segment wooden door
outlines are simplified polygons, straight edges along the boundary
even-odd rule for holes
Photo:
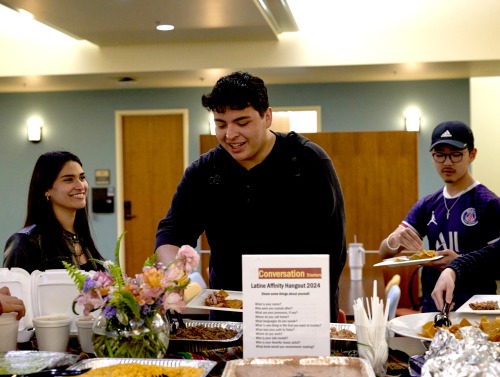
[[[356,237],[357,241],[363,243],[365,250],[378,250],[380,243],[404,218],[418,198],[418,141],[416,132],[396,131],[385,131],[381,132],[335,132],[307,133],[303,135],[323,148],[331,158],[339,178],[344,195],[346,218],[346,243],[354,242]]]
[[[123,163],[124,205],[129,203],[129,210],[125,209],[125,261],[126,273],[130,276],[140,273],[145,259],[153,254],[155,241],[156,230],[160,219],[165,216],[178,183],[183,175],[184,167],[183,114],[169,114],[167,115],[127,115],[122,117]]]

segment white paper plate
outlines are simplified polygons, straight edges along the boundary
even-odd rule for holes
[[[421,313],[408,315],[397,317],[389,321],[390,329],[399,335],[403,336],[428,341],[432,339],[420,336],[418,334],[423,332],[422,327],[426,322],[433,321],[438,312],[431,312],[427,313]],[[449,318],[453,324],[458,324],[462,318],[467,318],[472,325],[478,325],[482,316],[483,315],[466,313],[450,312]],[[497,315],[493,315],[487,319],[494,319]]]
[[[493,315],[500,315],[500,310],[474,310],[468,305],[471,303],[481,302],[488,301],[496,301],[500,304],[500,295],[474,295],[465,303],[459,308],[458,307],[457,312],[466,313],[482,314]]]
[[[209,306],[205,305],[205,300],[211,293],[220,291],[217,289],[205,289],[198,293],[186,306],[188,308],[192,308],[213,310],[217,310],[239,312],[243,312],[243,309],[236,309],[230,308]],[[236,291],[224,290],[228,293],[228,297],[225,299],[236,299],[243,300],[243,295],[241,291]]]
[[[97,368],[120,364],[124,364],[137,363],[145,365],[150,365],[174,367],[191,367],[203,369],[203,373],[201,377],[206,377],[216,364],[216,361],[204,360],[172,359],[152,359],[118,358],[96,358],[94,359],[85,359],[70,367],[69,370],[79,370],[89,368],[97,369]]]
[[[411,260],[409,260],[407,256],[402,256],[386,259],[381,262],[378,263],[373,265],[375,267],[382,266],[393,267],[408,266],[410,265],[425,264],[431,261],[434,261],[443,258],[442,254],[441,256],[437,256],[430,258]]]
[[[307,373],[307,366],[315,366],[320,365],[332,367],[332,375],[355,375],[361,377],[375,377],[373,370],[368,362],[364,359],[351,357],[265,357],[261,358],[254,358],[233,360],[227,361],[222,377],[235,377],[238,366],[247,365],[255,366],[261,372],[258,376],[273,376],[273,367],[286,364],[297,365],[297,369],[305,371],[304,375],[310,376]]]

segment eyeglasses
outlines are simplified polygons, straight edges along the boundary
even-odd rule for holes
[[[450,161],[453,163],[458,163],[462,161],[463,155],[466,153],[462,152],[457,152],[447,153],[435,152],[431,154],[435,162],[439,163],[443,163],[445,162],[447,157],[449,157]]]

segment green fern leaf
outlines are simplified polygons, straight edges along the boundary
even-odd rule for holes
[[[79,291],[82,291],[87,275],[80,270],[75,266],[71,264],[64,261],[62,261],[62,262],[68,273],[71,278],[77,286]]]

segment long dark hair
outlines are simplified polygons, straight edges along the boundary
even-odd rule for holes
[[[67,151],[54,151],[43,154],[38,158],[33,171],[29,188],[27,207],[27,214],[25,222],[25,227],[36,224],[39,228],[42,236],[42,242],[50,247],[61,250],[66,248],[66,242],[63,236],[64,229],[56,218],[51,203],[47,199],[45,194],[53,185],[58,175],[66,163],[70,161],[76,162],[83,167],[81,160],[75,155]],[[91,253],[94,258],[103,259],[99,253],[92,238],[88,218],[88,203],[85,208],[77,209],[74,226],[75,230]]]

